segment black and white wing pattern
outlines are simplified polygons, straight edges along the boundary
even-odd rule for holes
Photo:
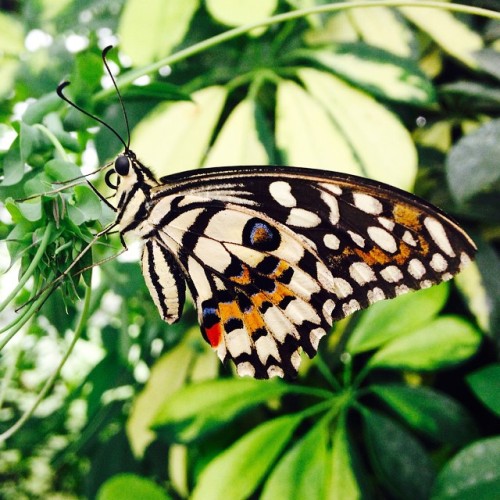
[[[182,313],[186,283],[195,302],[202,334],[223,361],[233,359],[239,374],[262,378],[297,375],[302,349],[311,357],[315,355],[319,342],[335,321],[380,300],[387,299],[449,279],[474,257],[475,245],[463,230],[444,213],[424,201],[393,187],[354,176],[292,167],[229,167],[192,171],[156,180],[131,151],[126,151],[114,164],[120,180],[118,191],[118,220],[122,234],[134,230],[145,240],[142,267],[147,285],[162,317],[168,322],[175,322]]]

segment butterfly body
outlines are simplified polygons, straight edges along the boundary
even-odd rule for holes
[[[117,222],[123,235],[135,231],[144,241],[142,269],[147,285],[163,319],[172,324],[181,316],[187,284],[196,306],[202,333],[223,361],[230,357],[235,363],[239,374],[264,378],[296,375],[302,350],[312,357],[333,322],[373,303],[449,279],[471,259],[475,251],[474,243],[459,226],[437,208],[401,190],[354,176],[301,168],[252,166],[205,169],[169,176],[159,180],[128,150],[114,162],[120,181],[117,188]]]

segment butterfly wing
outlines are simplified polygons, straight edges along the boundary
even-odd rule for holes
[[[185,277],[196,304],[202,333],[223,360],[234,359],[239,373],[263,378],[296,374],[300,361],[300,348],[312,357],[331,323],[375,302],[450,279],[474,254],[475,246],[468,236],[447,216],[424,201],[397,189],[358,177],[306,169],[250,167],[212,169],[161,179],[165,183],[152,191],[154,208],[149,215],[153,229],[146,243],[173,255],[163,284],[174,283],[179,290],[179,269]],[[165,293],[178,317],[180,302],[165,286]],[[159,307],[164,318],[169,314]]]

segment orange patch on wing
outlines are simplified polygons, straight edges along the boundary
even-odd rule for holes
[[[269,276],[272,276],[273,278],[277,278],[279,277],[290,267],[285,261],[281,260],[280,261],[277,267],[274,272]]]
[[[287,296],[294,296],[294,294],[290,291],[291,290],[281,283],[276,283],[276,290],[268,295],[269,299],[273,304],[278,305],[281,300]]]
[[[355,247],[353,250],[367,265],[372,266],[376,264],[385,264],[391,262],[392,258],[387,254],[377,247],[372,248],[370,251],[366,252],[361,249]]]
[[[405,226],[416,230],[420,230],[421,224],[419,218],[421,213],[410,207],[406,205],[402,204],[396,204],[393,209],[394,218],[396,222]]]
[[[248,312],[244,313],[243,320],[244,318],[244,323],[247,329],[251,337],[254,332],[261,328],[266,328],[264,321],[257,309],[253,308]]]
[[[229,277],[230,280],[238,284],[242,284],[243,285],[248,284],[251,282],[250,273],[248,267],[245,265],[243,266],[244,270],[243,274],[240,276],[235,276]]]
[[[233,318],[240,319],[242,318],[242,313],[240,308],[237,302],[235,301],[228,303],[219,303],[219,316],[223,324],[227,322],[228,320]]]

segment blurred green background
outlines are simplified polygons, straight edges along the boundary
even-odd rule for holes
[[[490,16],[405,6],[349,9],[347,4],[306,15],[293,11],[327,4],[319,0],[165,0],[0,1],[0,237],[0,301],[0,499],[273,498],[494,498],[500,490],[499,390],[500,218],[500,1],[470,2],[471,6],[490,8]],[[83,272],[67,280],[53,294],[51,284],[114,216],[86,184],[61,190],[61,184],[111,161],[122,145],[110,132],[59,100],[54,90],[63,79],[72,81],[66,92],[78,104],[106,121],[127,140],[121,109],[100,58],[103,47],[115,45],[108,56],[132,126],[131,148],[159,177],[189,169],[215,165],[284,164],[356,173],[417,193],[455,216],[479,246],[477,261],[452,282],[377,305],[336,324],[314,360],[304,358],[297,382],[237,379],[231,366],[222,366],[200,336],[193,305],[187,304],[181,321],[171,327],[161,321],[140,274],[137,245],[115,260],[121,246],[116,234],[99,241],[74,270]],[[100,176],[90,180],[105,195],[109,194]],[[262,22],[282,13],[283,22]]]

